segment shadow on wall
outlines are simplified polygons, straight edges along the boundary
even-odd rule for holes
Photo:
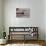
[[[0,31],[0,39],[3,38],[3,34],[1,30]]]

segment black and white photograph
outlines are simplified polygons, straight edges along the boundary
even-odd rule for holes
[[[22,18],[26,17],[26,18],[30,17],[30,9],[28,8],[16,8],[16,17],[21,17]]]

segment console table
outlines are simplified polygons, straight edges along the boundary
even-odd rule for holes
[[[27,40],[36,39],[34,40],[38,39],[38,27],[9,27],[9,39],[11,40],[15,39],[16,40]]]

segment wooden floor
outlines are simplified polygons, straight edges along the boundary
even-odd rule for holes
[[[12,44],[38,44],[38,45],[46,46],[46,42],[44,40],[8,40],[7,44],[4,45],[0,45],[0,46],[8,46],[8,44],[11,44],[11,46],[12,46]],[[30,45],[30,46],[32,46]],[[19,45],[20,46],[20,45]],[[22,45],[21,45],[22,46]]]

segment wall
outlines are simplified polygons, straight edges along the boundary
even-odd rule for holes
[[[46,0],[45,1],[45,41],[46,39]]]
[[[11,26],[15,27],[13,26],[17,27],[15,26],[32,26],[30,27],[34,26],[39,27],[39,39],[45,39],[45,21],[44,17],[45,19],[44,10],[44,1],[42,0],[4,0],[4,20],[5,32],[6,30],[8,36],[9,32],[9,27]],[[17,6],[19,8],[30,8],[30,18],[16,18],[16,10]]]
[[[0,38],[2,38],[2,0],[0,0]]]

